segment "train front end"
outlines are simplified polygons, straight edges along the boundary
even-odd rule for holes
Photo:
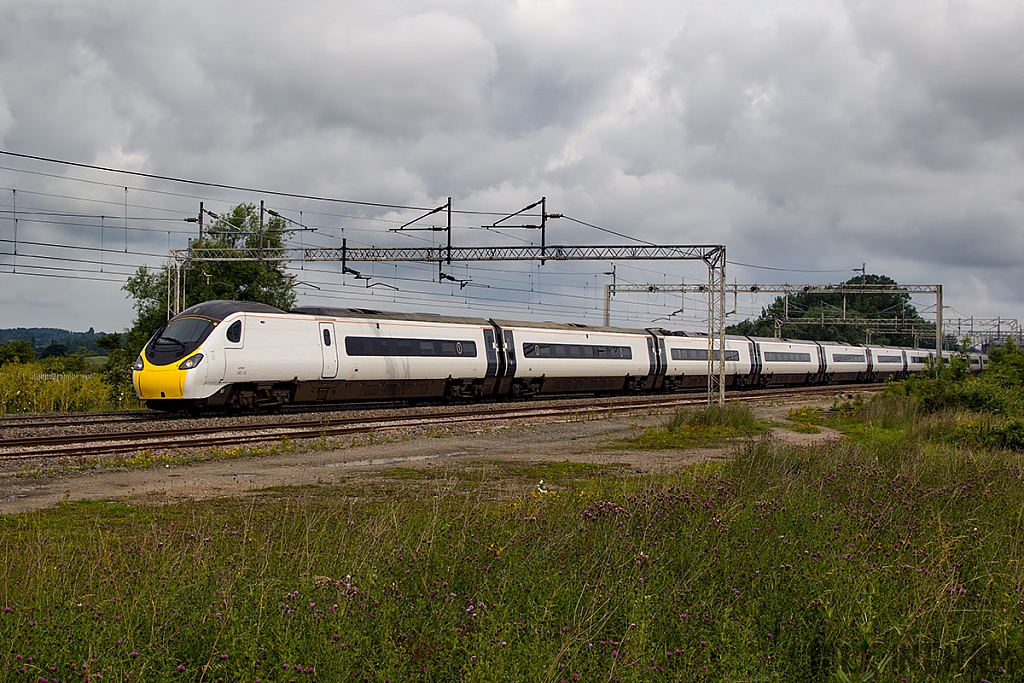
[[[193,307],[174,317],[158,331],[146,345],[133,366],[133,382],[137,395],[152,409],[170,411],[184,410],[193,407],[204,397],[196,395],[194,389],[205,384],[204,352],[203,345],[220,321],[215,317],[193,310],[200,307]]]

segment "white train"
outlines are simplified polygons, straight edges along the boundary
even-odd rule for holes
[[[708,345],[706,336],[655,329],[639,330],[560,323],[545,323],[306,306],[287,312],[262,304],[238,301],[210,301],[191,307],[170,320],[147,344],[134,366],[133,379],[137,394],[153,409],[258,409],[283,405],[328,402],[397,400],[469,400],[528,397],[547,394],[672,392],[707,386]],[[725,341],[727,384],[733,388],[873,381],[902,377],[923,370],[936,352],[923,349],[730,336]],[[974,353],[971,368],[981,371],[985,358]]]

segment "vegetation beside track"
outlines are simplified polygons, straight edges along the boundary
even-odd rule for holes
[[[636,437],[622,441],[617,447],[625,449],[669,449],[690,448],[724,440],[751,436],[765,432],[771,425],[765,421],[756,420],[750,405],[730,403],[722,406],[680,409],[664,425],[648,428]]]
[[[67,362],[60,358],[49,359],[39,362],[10,362],[0,366],[0,414],[67,412],[95,412],[138,409],[142,406],[132,391],[106,383],[99,374],[87,374],[77,361],[78,356],[69,356]]]

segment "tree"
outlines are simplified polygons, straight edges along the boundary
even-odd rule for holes
[[[0,366],[10,363],[29,363],[35,360],[36,356],[34,348],[31,342],[23,339],[16,339],[4,344],[0,344]]]
[[[183,270],[185,285],[185,308],[206,301],[220,299],[262,302],[286,310],[295,305],[294,283],[291,277],[284,273],[280,261],[266,260],[245,262],[205,262],[187,265]],[[253,204],[239,204],[213,224],[202,238],[191,243],[194,248],[278,249],[284,247],[284,240],[289,231],[283,218],[272,216],[261,227],[260,210]],[[167,320],[167,297],[168,265],[156,270],[143,266],[122,287],[134,300],[136,319],[122,340],[133,359],[148,340]]]
[[[282,271],[282,262],[269,259],[264,261],[242,262],[206,262],[186,265],[182,274],[185,280],[185,308],[208,300],[223,299],[261,302],[287,311],[295,305],[293,278]],[[122,288],[134,299],[136,315],[132,326],[123,334],[112,334],[97,340],[98,345],[109,352],[102,373],[109,383],[120,391],[131,386],[131,365],[149,339],[168,319],[167,294],[169,266],[153,269],[142,265]],[[281,249],[289,231],[284,219],[272,215],[261,225],[259,208],[252,204],[239,204],[215,222],[203,237],[192,242],[194,248]]]
[[[727,328],[727,333],[753,336],[772,337],[776,334],[776,320],[785,320],[787,311],[790,322],[782,324],[782,337],[853,343],[865,341],[867,326],[829,323],[829,319],[840,317],[844,309],[848,318],[882,318],[914,326],[926,336],[934,333],[934,325],[929,326],[910,302],[910,294],[804,293],[789,294],[787,306],[786,297],[780,296],[753,321],[749,319]],[[915,339],[912,333],[874,333],[872,343],[908,346],[914,345]],[[855,277],[842,284],[853,286],[861,284],[899,286],[894,280],[885,276],[869,274]],[[812,322],[824,319],[824,324]]]

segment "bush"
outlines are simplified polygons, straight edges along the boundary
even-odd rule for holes
[[[885,396],[911,398],[927,412],[935,412],[950,409],[962,409],[978,412],[987,412],[1004,415],[1024,415],[1024,353],[1010,342],[1005,348],[993,349],[988,370],[979,375],[971,375],[963,370],[965,366],[961,358],[954,358],[952,363],[933,368],[927,373],[911,377],[904,381],[891,383],[886,389]]]
[[[0,367],[9,364],[27,363],[35,360],[35,352],[31,343],[22,339],[16,339],[4,344],[0,344]]]
[[[675,431],[687,426],[700,428],[727,427],[740,430],[747,429],[753,429],[756,425],[756,421],[749,406],[732,404],[728,404],[721,406],[710,406],[696,410],[680,410],[671,419],[665,427],[670,431]]]
[[[53,366],[42,363],[11,363],[0,367],[0,413],[80,412],[112,410],[141,407],[134,395],[115,394],[108,385],[97,376],[61,372],[55,373]],[[84,363],[84,358],[77,361],[68,361]],[[50,361],[58,361],[62,359],[46,359]]]

